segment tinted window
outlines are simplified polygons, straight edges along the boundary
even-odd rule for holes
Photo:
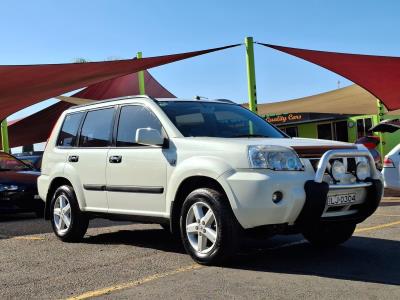
[[[286,133],[287,134],[291,137],[298,137],[298,130],[297,126],[292,126],[294,127],[286,127],[284,130]]]
[[[108,109],[103,109],[91,111],[88,112],[84,121],[82,128],[79,145],[82,147],[105,147],[111,144],[112,127],[113,123],[113,118],[115,110],[114,108],[106,108]]]
[[[334,123],[335,125],[336,140],[341,141],[348,142],[348,131],[347,126],[348,128],[347,121],[342,121]]]
[[[358,138],[366,136],[369,134],[369,130],[372,126],[372,119],[370,118],[366,118],[368,119],[358,119],[357,122],[357,136]]]
[[[284,137],[284,135],[259,116],[238,105],[227,104],[225,103],[184,101],[161,101],[158,103],[164,111],[182,134],[187,137],[194,136],[219,137],[230,138],[253,136],[260,137]]]
[[[372,120],[371,118],[367,118],[367,120],[366,118],[364,122],[365,124],[365,129],[366,135],[369,135],[373,133],[370,130],[372,126]]]
[[[150,128],[158,130],[161,135],[161,124],[152,112],[142,106],[125,106],[121,108],[121,109],[117,135],[117,146],[123,147],[130,146],[139,146],[135,142],[136,130],[140,128]]]
[[[325,124],[321,124],[317,125],[317,130],[319,140],[320,139],[333,140],[332,129],[332,125],[331,123],[327,123]]]
[[[60,146],[75,146],[76,142],[77,134],[80,123],[82,118],[84,114],[85,113],[82,112],[78,113],[70,114],[66,115],[64,122],[57,141],[57,145]]]

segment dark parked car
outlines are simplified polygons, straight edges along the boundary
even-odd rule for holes
[[[18,159],[29,165],[33,166],[34,168],[35,169],[39,171],[41,170],[41,165],[42,161],[43,151],[34,151],[36,152],[31,152],[15,154],[14,156]]]
[[[41,174],[36,169],[11,155],[0,151],[0,212],[4,213],[27,212],[34,212],[39,216],[43,216],[44,206],[38,195],[37,188],[37,177]]]

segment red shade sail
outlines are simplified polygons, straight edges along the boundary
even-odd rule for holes
[[[318,65],[336,73],[350,80],[368,91],[383,102],[389,111],[400,109],[400,57],[377,56],[339,53],[319,51],[285,47],[261,43],[258,44],[278,50],[287,53]]]
[[[144,58],[139,60],[135,59],[103,62],[82,63],[43,65],[0,66],[0,120],[2,120],[11,114],[38,102],[60,95],[64,93],[97,83],[143,70],[177,61],[204,54],[238,46],[238,44],[198,51],[154,57]]]
[[[42,142],[47,140],[54,125],[61,113],[73,105],[73,104],[61,101],[25,118],[13,123],[9,126],[9,139],[10,147],[14,147]],[[101,100],[139,94],[138,77],[137,73],[131,74],[92,85],[72,96],[75,97],[97,100]],[[152,97],[163,98],[173,98],[176,97],[160,84],[148,71],[144,71],[146,93]]]

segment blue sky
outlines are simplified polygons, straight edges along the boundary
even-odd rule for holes
[[[136,51],[143,51],[144,56],[154,56],[202,49],[243,42],[245,36],[252,36],[257,41],[302,48],[353,53],[400,56],[400,1],[376,1],[372,0],[332,1],[303,0],[299,1],[233,1],[172,1],[153,0],[135,1],[74,1],[10,1],[0,0],[0,64],[32,64],[73,62],[78,56],[93,61],[106,59],[110,57],[129,58],[136,55]],[[162,84],[179,97],[192,97],[199,95],[211,98],[227,98],[240,102],[247,102],[247,90],[244,46],[191,59],[149,70]],[[330,72],[298,59],[265,47],[255,46],[256,73],[259,103],[296,98],[335,89],[339,79],[342,87],[351,83]],[[13,116],[20,117],[40,108],[43,104]]]

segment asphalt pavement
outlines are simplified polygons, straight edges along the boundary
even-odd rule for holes
[[[158,225],[149,225],[113,222],[104,220],[93,220],[84,241],[80,243],[63,243],[55,237],[48,222],[35,218],[31,214],[0,216],[0,299],[84,299],[95,297],[108,299],[220,299],[224,298],[247,299],[321,299],[400,299],[400,197],[386,197],[376,214],[358,226],[353,238],[340,247],[326,251],[315,249],[302,239],[301,235],[276,237],[252,243],[238,254],[229,265],[222,267],[206,267],[195,264],[178,243]]]

